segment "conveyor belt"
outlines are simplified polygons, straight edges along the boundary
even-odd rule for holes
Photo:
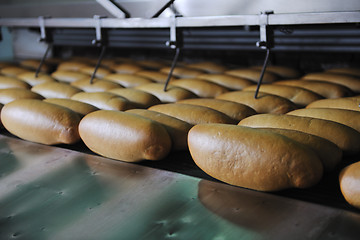
[[[357,239],[360,233],[360,214],[356,212],[297,200],[285,197],[238,188],[214,181],[139,165],[112,160],[94,155],[57,147],[47,146],[24,141],[0,134],[0,239],[136,239],[292,239]],[[180,162],[183,157],[179,155],[175,161]]]

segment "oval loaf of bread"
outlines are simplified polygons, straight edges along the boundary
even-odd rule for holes
[[[360,113],[359,111],[355,111],[342,109],[320,108],[308,108],[306,109],[297,109],[286,114],[290,115],[299,116],[310,117],[328,120],[340,123],[348,126],[360,132]]]
[[[283,114],[293,110],[297,109],[297,107],[294,103],[287,99],[282,97],[270,94],[264,93],[259,92],[257,99],[254,98],[255,92],[253,91],[234,91],[225,93],[218,96],[215,98],[219,99],[237,102],[248,106],[254,109],[258,113],[266,113]]]
[[[58,98],[47,98],[49,99],[44,99],[43,101],[61,106],[68,108],[73,111],[77,113],[82,117],[86,115],[91,112],[99,110],[98,108],[92,105],[79,101],[70,99]]]
[[[33,87],[32,87],[31,91],[32,91],[41,95],[46,98],[69,98],[75,94],[83,91],[79,89],[66,83],[54,82],[47,82],[45,83],[39,84]]]
[[[140,108],[147,108],[154,105],[159,104],[162,102],[155,96],[147,92],[132,88],[116,88],[108,91],[109,92],[120,96],[125,98]]]
[[[329,172],[335,168],[337,164],[341,161],[342,157],[342,150],[338,146],[331,142],[323,138],[307,133],[294,130],[274,128],[259,128],[271,132],[283,135],[289,138],[307,146],[316,152],[323,164],[324,170]]]
[[[71,85],[80,89],[86,92],[101,92],[116,88],[120,88],[122,87],[121,85],[107,80],[97,79],[93,79],[93,81],[94,82],[90,83],[90,78],[82,78],[84,79],[77,80],[73,82],[70,83]]]
[[[161,83],[165,83],[168,77],[168,74],[161,72],[155,71],[151,71],[143,70],[145,71],[141,71],[134,73],[138,76],[140,76],[151,80],[155,82]],[[176,77],[172,76],[171,75],[170,81],[177,79]]]
[[[225,73],[229,75],[243,78],[248,79],[254,82],[258,82],[260,77],[261,71],[261,70],[247,68],[245,69],[237,69],[226,71]],[[269,72],[265,72],[262,81],[264,83],[269,83],[273,82],[278,79],[277,75],[274,74]]]
[[[343,195],[346,201],[353,206],[360,209],[360,187],[359,189],[360,183],[360,162],[356,162],[346,167],[341,171],[339,176],[340,188]]]
[[[204,73],[204,71],[194,69],[183,67],[175,67],[173,70],[172,74],[176,77],[181,78],[196,78],[196,76],[197,76]],[[169,67],[165,67],[159,70],[162,71],[160,72],[167,74],[169,74],[171,68]]]
[[[328,99],[324,99],[316,101],[313,102],[306,106],[306,108],[328,108],[343,109],[356,111],[360,111],[360,98],[356,97],[344,97],[346,98]]]
[[[71,71],[63,70],[59,70],[59,69],[57,70],[51,74],[52,77],[57,80],[61,82],[68,82],[68,83],[76,81],[80,79],[87,78],[89,77],[89,75],[84,73]]]
[[[341,85],[334,83],[322,81],[318,81],[312,80],[314,81],[300,80],[286,80],[282,81],[278,81],[274,83],[278,85],[283,85],[301,87],[308,90],[312,91],[324,97],[325,98],[335,98],[348,97],[353,95],[352,91],[348,88],[342,85]]]
[[[276,191],[289,188],[305,188],[313,186],[321,179],[323,172],[323,166],[316,153],[309,148],[299,143],[279,134],[252,128],[223,124],[200,124],[195,126],[190,130],[188,138],[189,150],[194,161],[201,169],[214,178],[233,185],[263,191]]]
[[[358,153],[360,150],[360,133],[354,129],[345,125],[338,123],[332,121],[308,117],[304,117],[287,115],[265,114],[257,114],[244,119],[240,121],[239,125],[258,128],[279,128],[296,130],[322,137],[334,143],[347,154],[349,155]]]
[[[271,65],[273,66],[267,66],[265,71],[273,73],[279,76],[284,79],[298,78],[301,75],[299,71],[295,69],[290,67],[281,66],[277,66]],[[253,68],[258,70],[262,70],[263,66],[255,66],[251,68]]]
[[[360,69],[358,68],[342,67],[344,68],[334,68],[326,70],[326,72],[334,73],[339,74],[352,75],[350,76],[360,77]]]
[[[149,110],[141,109],[132,109],[125,112],[127,112],[139,115],[148,118],[161,124],[164,126],[172,140],[172,150],[187,150],[187,137],[189,131],[193,125],[179,119],[162,113]]]
[[[189,123],[190,124],[194,125],[202,123],[219,123],[234,124],[238,123],[223,113],[213,109],[207,107],[195,105],[186,104],[178,103],[170,103],[168,104],[161,104],[150,107],[149,110],[163,113],[174,117]]]
[[[17,99],[37,99],[41,100],[45,98],[39,94],[35,93],[28,89],[16,88],[10,88],[8,89],[0,89],[0,103],[4,105]]]
[[[221,94],[225,93],[229,91],[228,89],[220,85],[205,80],[193,79],[178,79],[180,80],[175,80],[171,82],[171,85],[181,87],[190,91],[197,95],[198,97],[207,98],[213,98]]]
[[[27,83],[32,86],[33,86],[44,83],[49,82],[55,82],[55,79],[54,79],[50,76],[44,73],[39,73],[39,74],[36,78],[35,76],[35,72],[25,72],[17,76],[17,78]]]
[[[208,107],[216,110],[225,114],[236,121],[239,121],[249,116],[256,114],[256,111],[250,107],[246,105],[239,103],[225,100],[208,98],[199,98],[195,99],[187,99],[178,101],[177,103],[196,105]]]
[[[192,63],[186,64],[186,67],[203,71],[209,73],[222,73],[227,70],[227,68],[219,64],[212,62],[198,62],[196,63]]]
[[[75,143],[80,140],[78,129],[78,125],[80,121],[79,115],[67,108],[39,100],[31,99],[18,99],[4,106],[1,112],[1,119],[4,126],[9,132],[21,138],[26,140],[49,145],[64,143],[65,144],[70,144]]]
[[[293,102],[298,105],[298,106],[303,107],[314,101],[322,99],[323,97],[319,95],[314,92],[301,88],[292,86],[288,86],[271,84],[264,84],[260,86],[259,91],[262,92],[279,96],[283,97]],[[246,91],[255,91],[257,87],[256,85],[252,85],[247,87],[242,90]]]
[[[18,79],[14,77],[0,76],[0,89],[15,88],[17,88],[30,89],[31,87],[32,86],[24,81]]]
[[[129,88],[135,87],[143,84],[152,83],[153,81],[147,78],[131,74],[122,74],[118,73],[116,74],[112,74],[105,76],[105,78],[103,79],[119,84],[124,87]]]
[[[165,128],[160,124],[147,118],[134,114],[119,111],[99,110],[86,115],[81,121],[79,125],[79,131],[81,138],[88,147],[94,152],[106,157],[129,162],[135,162],[143,160],[159,160],[167,156],[171,148],[171,140]]]
[[[233,90],[240,90],[247,86],[253,85],[254,83],[253,81],[243,78],[233,76],[224,74],[202,74],[198,76],[197,75],[197,79],[201,79],[209,81],[225,87],[228,89]]]

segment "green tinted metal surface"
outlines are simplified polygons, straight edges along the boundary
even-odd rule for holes
[[[355,239],[359,236],[360,218],[359,214],[261,193],[183,175],[122,162],[68,150],[31,143],[0,135],[0,239],[132,239],[298,239],[322,239],[327,238]]]

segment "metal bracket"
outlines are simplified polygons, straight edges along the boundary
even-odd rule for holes
[[[49,16],[43,17],[45,16],[39,16],[38,18],[40,29],[40,36],[39,41],[42,42],[46,42],[48,46],[36,70],[35,74],[35,78],[37,78],[43,64],[49,52],[52,47],[52,40],[47,33],[45,27],[45,19],[51,18]]]
[[[260,42],[259,40],[256,44],[259,48],[266,49],[266,54],[263,66],[260,75],[255,92],[254,98],[257,99],[259,90],[262,83],[263,77],[265,73],[266,69],[269,59],[270,54],[270,50],[273,46],[273,30],[268,26],[269,24],[269,18],[268,18],[270,14],[274,14],[274,11],[270,10],[269,11],[261,12],[259,17],[260,33]]]
[[[93,19],[95,20],[95,35],[96,33],[95,39],[92,40],[92,44],[98,46],[100,46],[104,44],[104,37],[102,32],[101,19],[106,18],[106,16],[94,15]]]
[[[130,13],[120,5],[116,2],[112,0],[96,0],[96,2],[97,2],[101,5],[108,11],[113,15],[118,18],[130,18]]]

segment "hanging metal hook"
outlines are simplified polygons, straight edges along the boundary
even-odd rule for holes
[[[44,63],[46,58],[52,47],[52,42],[50,38],[46,32],[45,25],[45,19],[50,17],[39,16],[38,18],[39,22],[40,30],[40,35],[39,42],[46,42],[47,44],[47,48],[36,70],[35,74],[35,78],[37,78],[41,69],[41,68]]]

